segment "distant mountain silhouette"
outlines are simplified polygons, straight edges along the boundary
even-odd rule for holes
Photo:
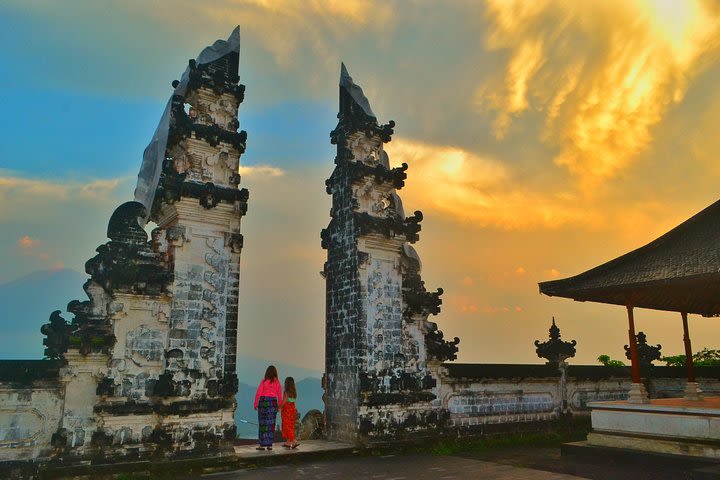
[[[44,349],[42,342],[43,337],[39,328],[48,321],[51,312],[55,310],[65,311],[68,303],[73,299],[86,300],[86,295],[82,288],[89,275],[68,269],[38,271],[4,284],[0,284],[0,305],[2,309],[2,319],[0,319],[0,359],[42,359]],[[73,315],[63,315],[68,321]]]
[[[262,359],[244,355],[238,351],[237,368],[237,373],[240,380],[250,385],[256,384],[263,378],[266,368],[271,364],[275,366],[282,381],[288,376],[293,376],[296,382],[307,377],[313,377],[320,378],[323,373],[319,370],[309,369],[286,363],[274,361],[271,359]]]

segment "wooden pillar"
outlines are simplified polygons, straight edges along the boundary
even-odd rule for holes
[[[627,305],[629,330],[628,330],[631,361],[632,383],[628,396],[628,402],[635,404],[645,404],[649,403],[649,398],[644,385],[641,381],[638,355],[634,321],[633,306]]]
[[[641,383],[637,345],[637,341],[635,331],[633,308],[632,306],[627,306],[629,329],[628,333],[629,335],[629,342],[631,357],[631,363],[632,379],[633,383],[637,384]]]
[[[685,350],[686,362],[688,381],[685,390],[684,399],[694,401],[699,401],[703,400],[703,394],[698,383],[697,383],[695,374],[692,350],[687,317],[687,312],[681,312],[683,327],[683,338]]]
[[[687,372],[688,378],[688,382],[696,382],[695,372],[694,371],[693,356],[687,318],[687,313],[683,312],[681,313],[683,325],[683,338],[685,351]]]

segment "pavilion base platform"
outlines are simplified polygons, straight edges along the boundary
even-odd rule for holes
[[[587,445],[592,446],[640,451],[651,453],[688,456],[720,460],[720,397],[708,397],[703,400],[689,400],[684,398],[652,399],[647,403],[641,404],[625,401],[597,402],[587,403],[591,410],[592,431],[587,437]]]
[[[686,474],[677,478],[683,478],[695,480],[718,480],[720,476],[720,460],[704,457],[685,455],[658,453],[650,451],[615,447],[606,447],[589,444],[587,440],[577,442],[565,443],[561,445],[561,456],[570,457],[592,464],[633,466],[643,468],[647,467],[648,471],[666,467],[672,471],[683,470]]]

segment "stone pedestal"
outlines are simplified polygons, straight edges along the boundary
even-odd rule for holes
[[[612,402],[592,402],[587,404],[591,409],[592,431],[588,436],[587,443],[596,446],[628,449],[655,453],[712,458],[716,459],[720,458],[720,397],[710,397],[699,405],[682,398],[654,399],[647,404],[639,405],[624,401]]]
[[[704,399],[702,390],[700,388],[698,382],[688,382],[685,389],[684,394],[684,399],[692,401],[701,401]]]
[[[649,403],[649,399],[648,394],[645,387],[643,383],[633,383],[628,393],[628,403],[637,404],[645,404]]]

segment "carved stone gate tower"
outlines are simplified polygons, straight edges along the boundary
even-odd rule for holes
[[[338,126],[331,133],[331,143],[338,145],[334,171],[326,182],[327,193],[332,195],[331,221],[321,235],[327,258],[323,271],[326,281],[326,431],[328,438],[349,441],[371,441],[434,430],[442,425],[445,419],[433,393],[440,362],[455,358],[458,340],[446,342],[436,324],[427,320],[429,315],[439,313],[442,289],[428,293],[420,276],[421,261],[411,244],[418,240],[422,215],[419,211],[406,218],[398,191],[403,187],[408,165],[392,169],[382,145],[392,139],[394,122],[380,125],[360,87],[355,84],[343,64],[340,77]]]
[[[134,201],[119,206],[108,224],[109,242],[97,249],[98,254],[85,265],[90,278],[84,286],[90,300],[70,302],[68,310],[76,315],[69,325],[56,312],[44,328],[46,355],[64,362],[59,377],[65,386],[60,425],[52,440],[56,454],[65,457],[136,457],[148,454],[171,455],[188,451],[216,450],[235,437],[234,414],[238,383],[236,372],[239,264],[243,241],[239,224],[247,209],[248,191],[239,188],[238,161],[245,149],[246,135],[239,127],[237,113],[244,96],[244,86],[239,84],[239,28],[225,41],[219,41],[204,50],[196,60],[191,60],[181,80],[173,82],[174,91],[150,146],[146,149]],[[149,240],[144,228],[145,218],[157,224]]]

